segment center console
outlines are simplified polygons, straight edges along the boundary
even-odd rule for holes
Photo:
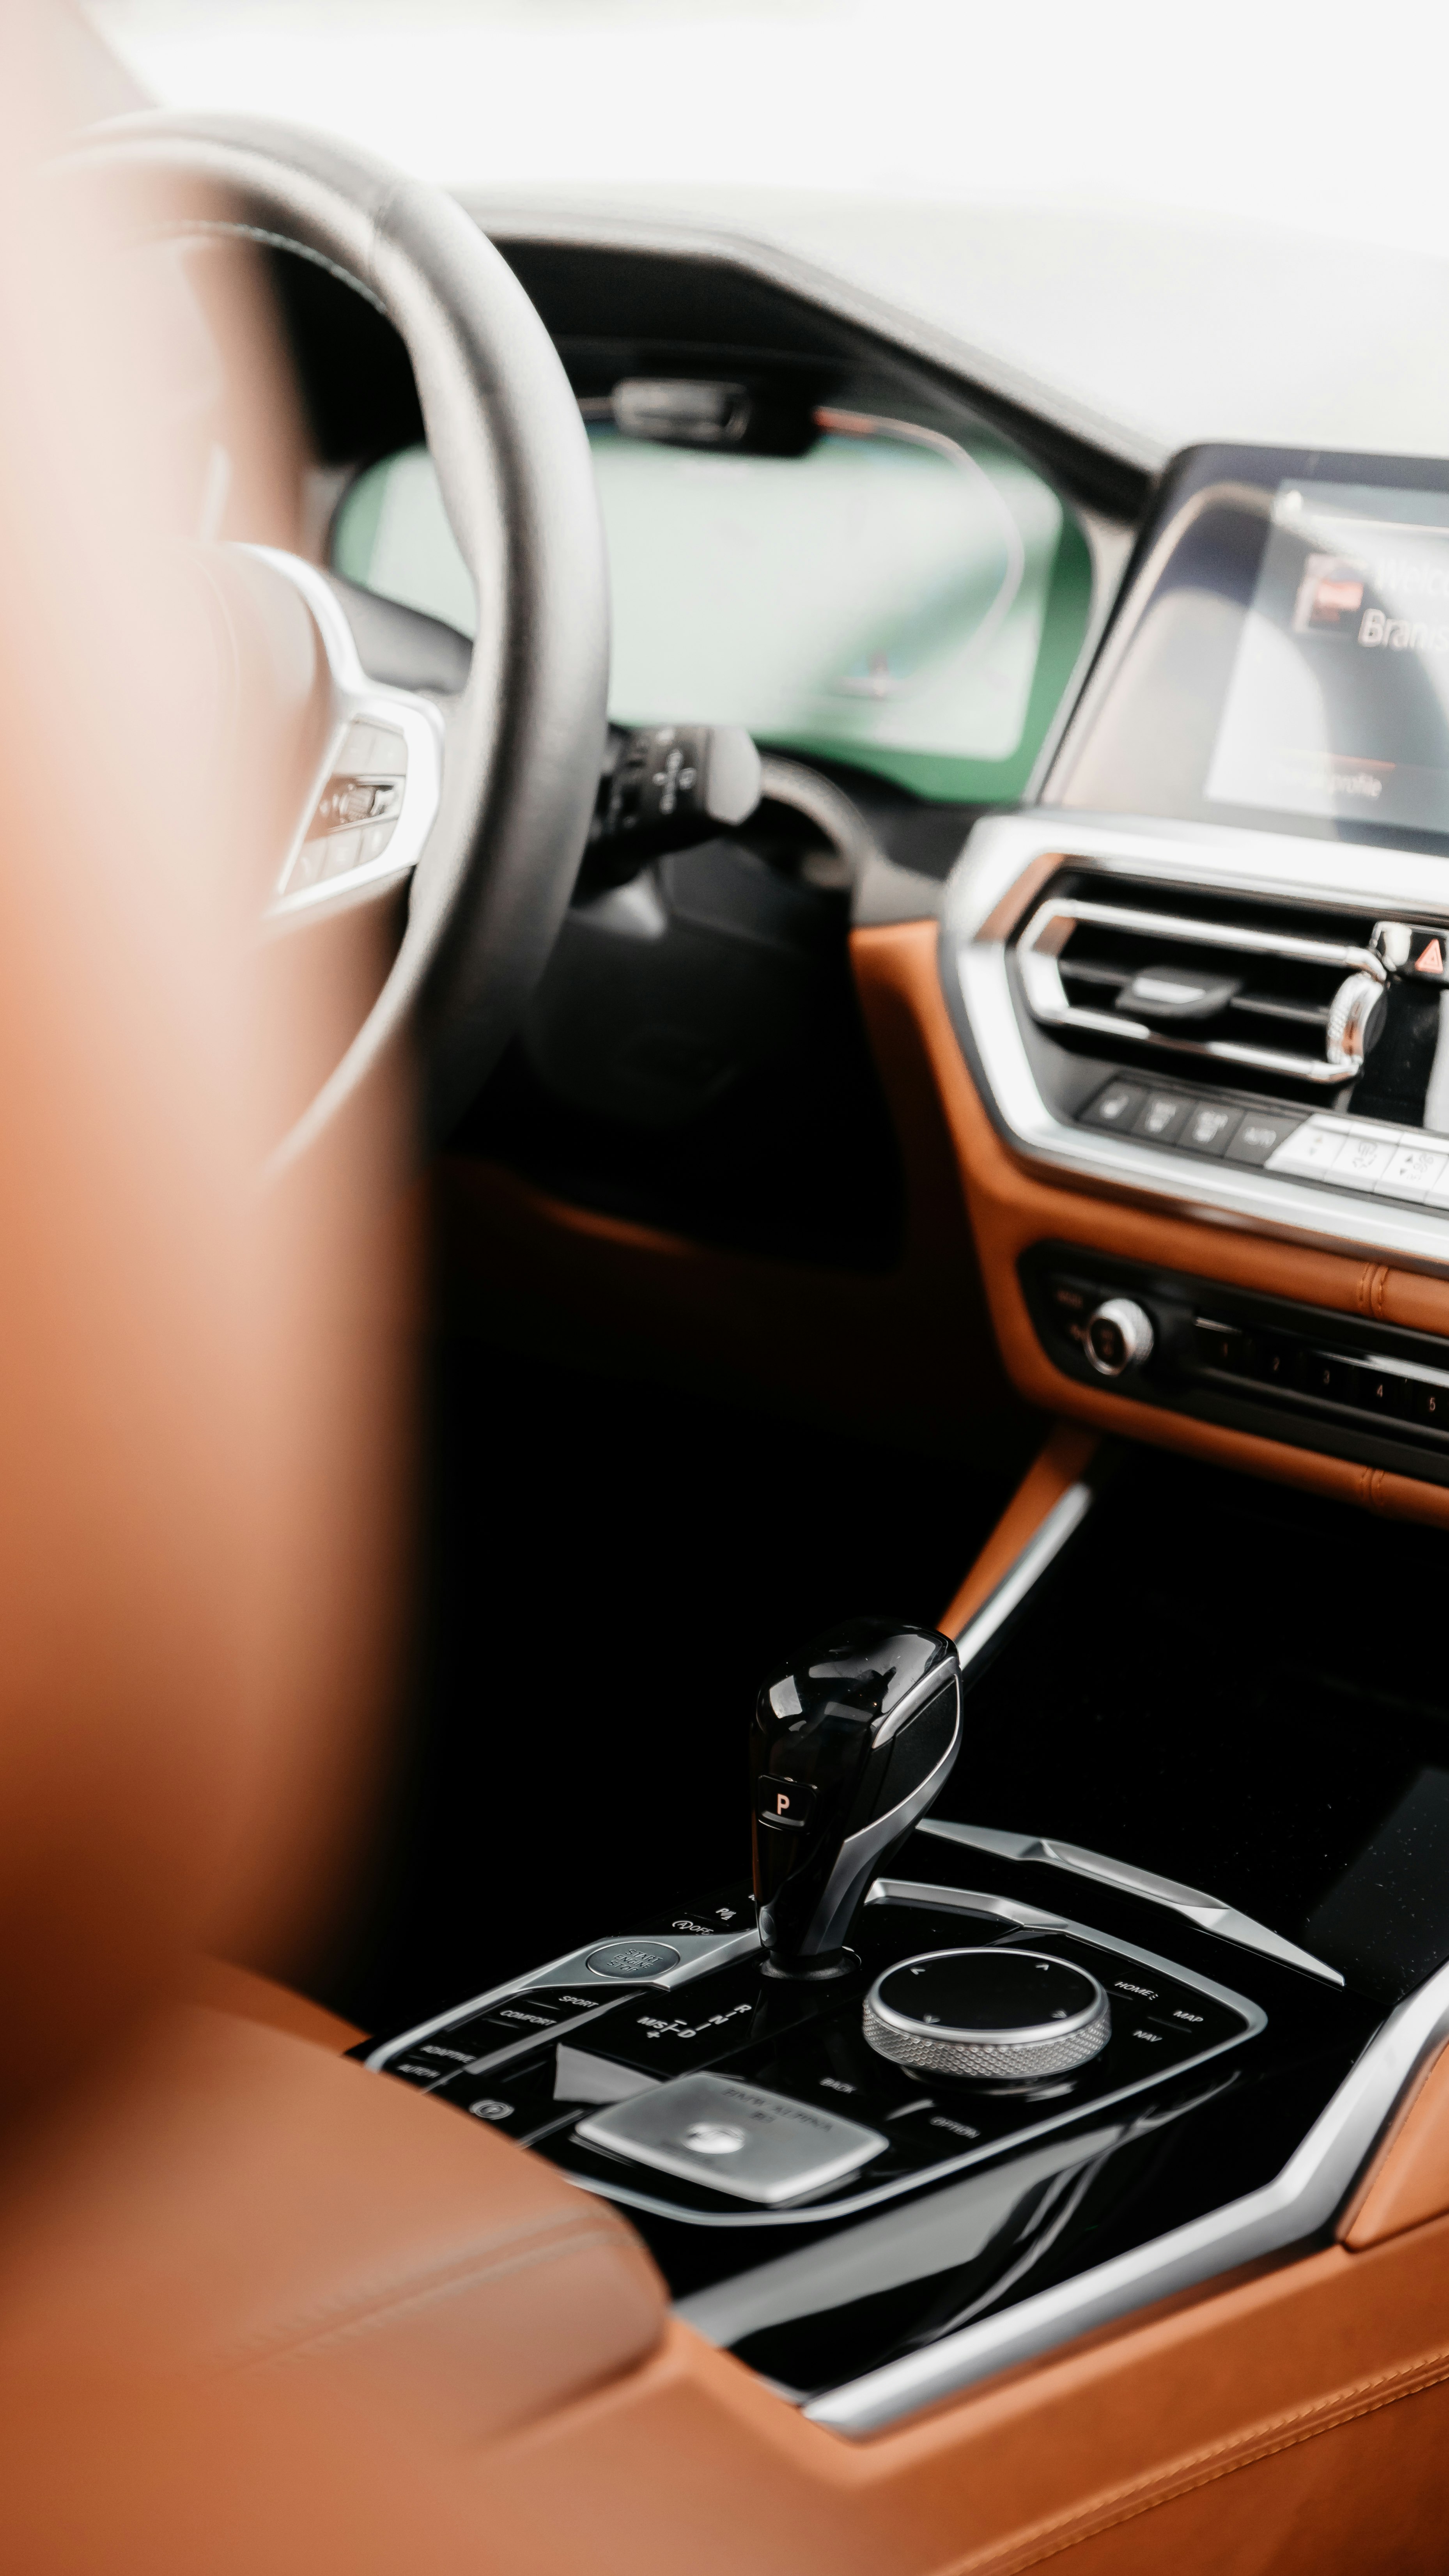
[[[596,1941],[366,2051],[368,2063],[533,2148],[583,2190],[619,2203],[648,2241],[682,2316],[822,2423],[858,2435],[1075,2334],[1248,2264],[1286,2260],[1330,2234],[1404,2088],[1449,2023],[1449,1700],[1434,1636],[1333,1638],[1335,1569],[1351,1550],[1347,1597],[1421,1599],[1438,1572],[1436,1538],[1356,1529],[1344,1510],[1137,1453],[1108,1463],[1074,1494],[957,1640],[875,1619],[846,1622],[765,1678],[747,1731],[752,1875],[630,1925],[626,1900]]]
[[[1177,460],[1034,807],[979,823],[947,888],[939,978],[972,1091],[953,1113],[999,1332],[1023,1390],[1121,1429],[1134,1412],[1146,1437],[1322,1484],[1313,1457],[1395,1477],[1395,1507],[1444,1518],[1449,1331],[1449,474],[1442,462],[1211,446]]]

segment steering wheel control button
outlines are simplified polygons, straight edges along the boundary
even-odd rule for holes
[[[279,891],[290,895],[371,864],[385,853],[402,810],[407,780],[408,750],[404,735],[387,725],[355,720],[348,728],[301,845]]]
[[[1140,1305],[1126,1297],[1111,1297],[1095,1308],[1087,1323],[1084,1342],[1085,1353],[1093,1369],[1101,1376],[1115,1379],[1129,1368],[1142,1365],[1153,1351],[1154,1334],[1151,1319]]]
[[[581,2141],[655,2170],[761,2206],[782,2206],[812,2199],[843,2181],[885,2150],[889,2141],[876,2131],[824,2109],[733,2078],[711,2074],[684,2076],[585,2118],[574,2133]]]
[[[1111,2006],[1101,1983],[1084,1968],[1038,1952],[998,1948],[934,1952],[903,1962],[880,1975],[867,1996],[863,2010],[864,2037],[878,2053],[918,2073],[952,2075],[993,2082],[1025,2081],[1071,2072],[1099,2053],[1111,2033]]]
[[[681,1965],[681,1953],[671,1945],[655,1942],[619,1942],[606,1945],[589,1953],[585,1964],[591,1974],[606,1979],[636,1981],[658,1978]]]

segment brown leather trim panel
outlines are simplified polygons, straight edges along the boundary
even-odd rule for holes
[[[938,926],[932,921],[861,930],[852,935],[852,951],[862,992],[888,989],[910,1008],[955,1143],[988,1301],[1003,1357],[1018,1389],[1035,1404],[1128,1437],[1184,1451],[1221,1464],[1309,1488],[1389,1515],[1449,1525],[1449,1491],[1401,1475],[1296,1450],[1286,1444],[1185,1419],[1111,1393],[1080,1386],[1054,1367],[1036,1338],[1015,1273],[1018,1256],[1035,1242],[1061,1240],[1340,1311],[1449,1336],[1449,1282],[1132,1207],[1045,1181],[1019,1167],[998,1138],[969,1076],[939,983]]]
[[[201,1956],[192,1963],[187,1982],[187,2000],[299,2037],[341,2056],[369,2034],[295,1990],[254,1971],[219,1959]]]
[[[0,2383],[70,2369],[92,2377],[282,2374],[293,2386],[329,2388],[423,2425],[442,2449],[483,2443],[636,2366],[659,2346],[667,2298],[655,2266],[624,2218],[473,2117],[254,2020],[189,2006],[160,2016],[85,2085],[82,2122],[69,2099],[9,2155],[0,2236]]]
[[[1449,2471],[1449,2224],[1438,2223],[1356,2256],[1337,2247],[1084,2344],[868,2443],[851,2446],[807,2423],[734,2364],[676,2326],[661,2357],[630,2381],[490,2455],[492,2532],[541,2570],[588,2564],[600,2576],[689,2567],[699,2576],[734,2576],[744,2544],[753,2576],[1006,2576],[1061,2559],[1086,2573],[1173,2569],[1175,2576],[1360,2576],[1365,2569],[1443,2570]]]
[[[947,1635],[957,1636],[1010,1570],[1049,1513],[1085,1471],[1098,1445],[1095,1435],[1075,1425],[1057,1423],[980,1552],[939,1623]]]

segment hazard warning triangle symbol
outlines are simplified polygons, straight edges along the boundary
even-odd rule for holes
[[[1442,977],[1445,971],[1443,945],[1439,938],[1435,936],[1415,961],[1415,971]]]

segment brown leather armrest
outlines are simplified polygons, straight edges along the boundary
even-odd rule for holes
[[[295,1990],[257,1972],[217,1958],[201,1956],[194,1961],[187,1983],[187,2000],[300,2037],[341,2056],[368,2036],[359,2028]]]
[[[471,2444],[533,2419],[629,2369],[655,2349],[663,2331],[667,2296],[647,2252],[605,2202],[574,2190],[553,2169],[451,2108],[265,2026],[186,2007],[155,2024],[76,2124],[76,2105],[31,2140],[13,2184],[0,2251],[0,2370],[315,2375],[426,2420],[434,2438]]]

